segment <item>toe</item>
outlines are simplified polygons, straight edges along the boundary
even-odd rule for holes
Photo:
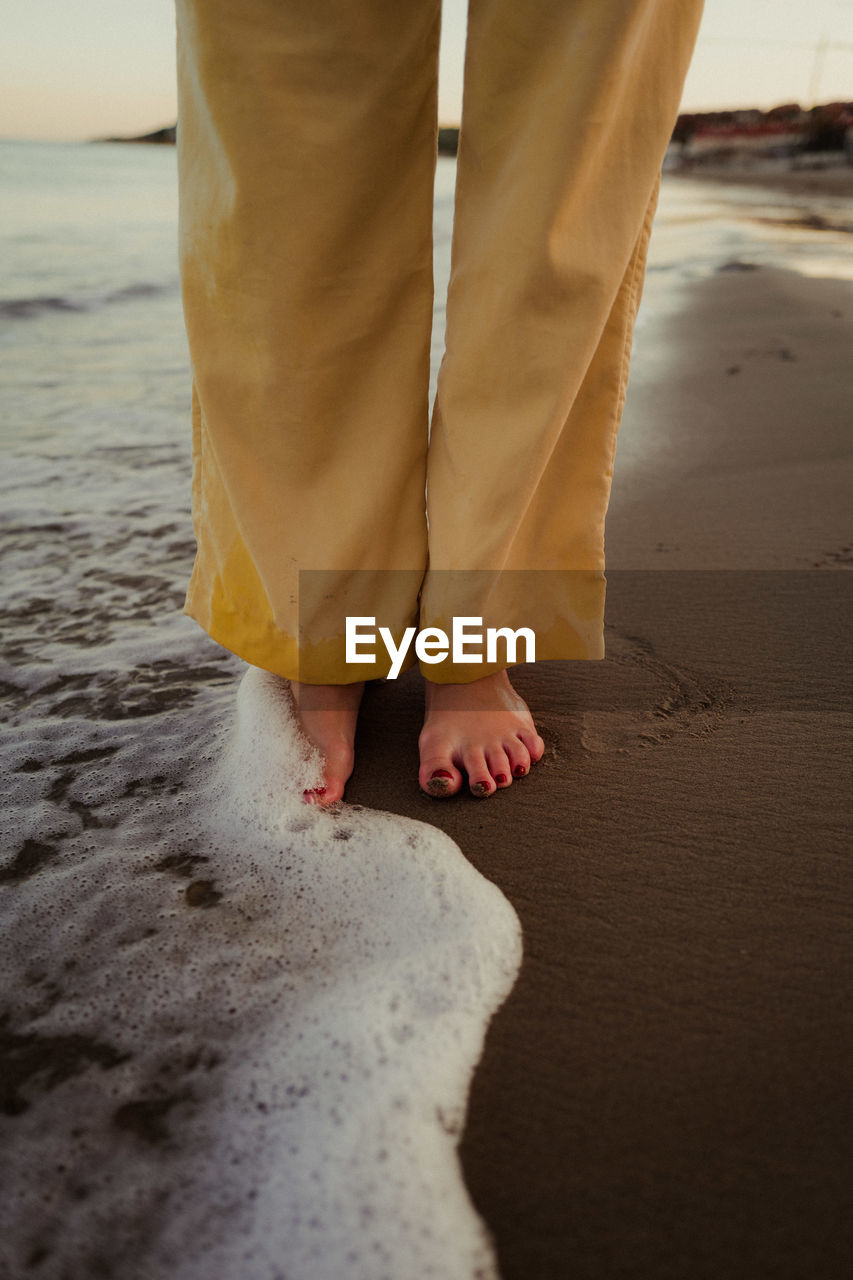
[[[512,779],[512,769],[504,747],[500,745],[486,750],[486,758],[489,771],[498,788],[501,789],[511,785]]]
[[[490,772],[485,755],[481,750],[467,752],[463,756],[463,765],[468,776],[469,788],[472,795],[479,797],[485,797],[491,795],[497,789],[495,781]]]
[[[512,776],[517,779],[525,776],[529,773],[531,765],[531,756],[525,744],[519,738],[504,745],[510,763]]]
[[[444,752],[422,759],[419,774],[419,783],[422,790],[433,798],[442,798],[454,795],[459,791],[462,785],[462,776],[449,755]]]
[[[543,740],[539,734],[534,731],[532,732],[519,734],[520,740],[528,751],[531,763],[536,763],[540,761],[545,752],[545,745]]]
[[[343,799],[344,793],[344,784],[339,780],[327,780],[327,784],[320,795],[317,803],[324,807],[337,803]]]
[[[344,784],[340,781],[328,780],[326,785],[321,785],[303,792],[303,802],[319,807],[327,807],[338,803],[343,799],[344,791]]]

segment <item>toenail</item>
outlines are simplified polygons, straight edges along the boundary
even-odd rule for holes
[[[502,773],[495,776],[495,782],[500,785],[506,784],[508,780],[507,775]]]
[[[481,780],[471,784],[470,791],[477,796],[485,796],[491,791],[490,784],[486,781]]]
[[[444,779],[451,779],[453,775],[450,771],[444,769],[434,770],[431,776],[431,779],[441,778]]]
[[[516,778],[521,778],[526,776],[527,771],[525,767],[520,765],[513,768],[513,776]]]

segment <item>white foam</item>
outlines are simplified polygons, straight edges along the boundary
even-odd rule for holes
[[[12,1061],[21,1066],[18,1113],[4,1118],[0,1258],[18,1275],[30,1260],[35,1277],[96,1274],[234,1280],[286,1276],[291,1280],[465,1278],[497,1275],[490,1240],[464,1189],[456,1153],[470,1079],[490,1016],[512,986],[520,960],[520,928],[501,892],[473,870],[450,839],[425,824],[346,806],[335,814],[302,804],[301,788],[318,780],[318,761],[297,733],[285,684],[251,669],[241,683],[233,732],[226,734],[228,693],[210,691],[201,710],[157,716],[163,740],[140,742],[87,731],[112,753],[93,769],[65,766],[66,797],[84,822],[37,871],[2,888],[0,959],[11,1004]],[[56,746],[21,733],[12,747],[19,762],[35,750],[56,760]],[[46,785],[43,771],[21,774],[20,811],[32,811],[34,778]],[[162,799],[128,797],[128,784],[142,772]],[[190,742],[214,764],[179,765]],[[51,825],[44,811],[30,838]]]

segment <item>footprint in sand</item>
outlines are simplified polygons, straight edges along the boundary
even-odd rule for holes
[[[581,744],[584,750],[594,753],[628,753],[635,750],[664,745],[681,733],[703,734],[711,731],[721,723],[733,698],[732,690],[700,672],[678,666],[659,657],[649,641],[608,628],[607,649],[606,698],[613,706],[581,711]]]

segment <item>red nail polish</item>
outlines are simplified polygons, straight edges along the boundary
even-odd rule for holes
[[[513,776],[516,778],[520,778],[526,776],[527,771],[524,766],[518,765],[513,770]]]
[[[495,780],[497,784],[501,785],[505,784],[508,780],[505,774],[502,773],[495,776]]]
[[[453,775],[450,771],[442,769],[433,771],[431,778],[442,778],[451,779]]]
[[[315,793],[321,795],[325,794],[326,790],[325,786],[318,786],[313,789]]]

